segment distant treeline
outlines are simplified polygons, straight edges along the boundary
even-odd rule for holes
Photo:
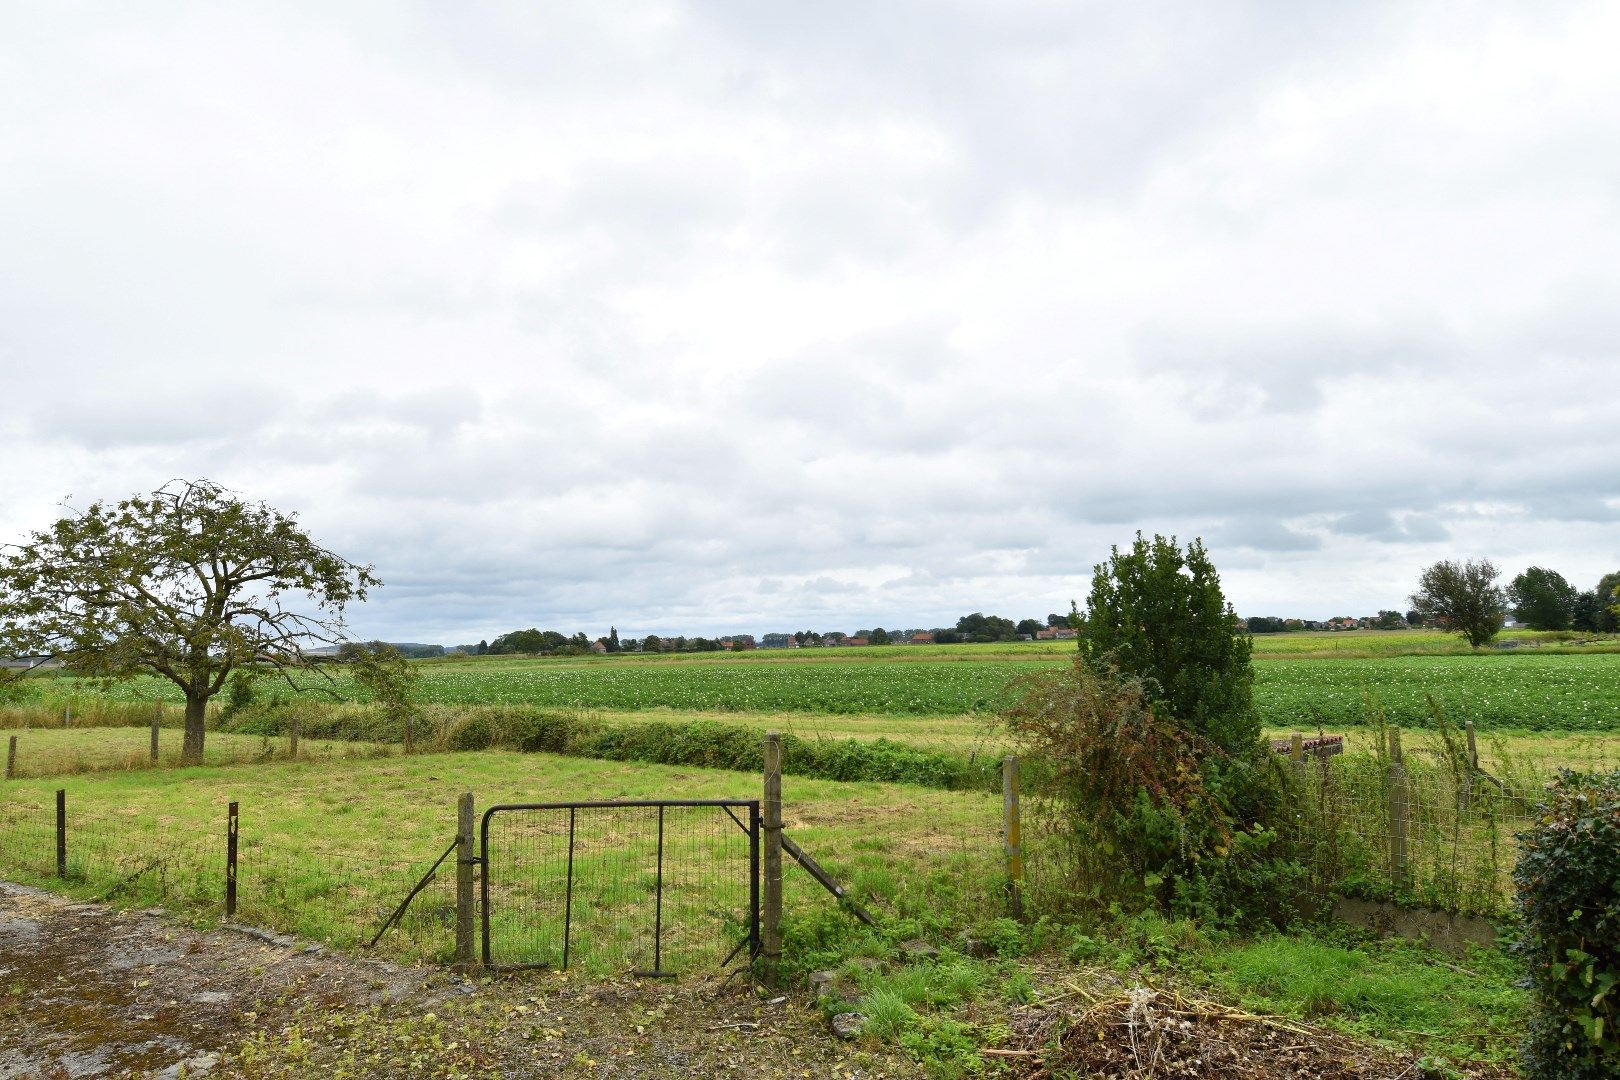
[[[926,629],[886,630],[882,627],[854,632],[806,630],[767,634],[757,640],[753,634],[733,634],[716,637],[651,635],[621,638],[614,626],[606,636],[590,640],[582,631],[567,635],[558,631],[533,628],[513,631],[475,644],[454,647],[450,652],[474,655],[583,655],[589,653],[650,653],[744,651],[762,648],[824,647],[848,645],[880,645],[927,641],[938,644],[979,643],[1025,640],[1048,635],[1054,628],[1068,629],[1069,616],[1050,613],[1044,620],[1029,618],[1016,623],[1006,618],[977,612],[959,618],[954,626]],[[440,651],[407,655],[443,655],[444,649],[434,646],[411,646]]]

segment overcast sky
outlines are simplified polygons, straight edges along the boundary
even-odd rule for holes
[[[1139,529],[1205,538],[1239,613],[1324,617],[1404,606],[1420,567],[1441,557],[1490,557],[1508,573],[1550,565],[1584,589],[1620,564],[1620,7],[1614,4],[1020,3],[145,4],[12,0],[0,7],[0,537],[16,541],[74,503],[148,490],[173,477],[208,477],[297,514],[317,538],[387,582],[349,621],[356,635],[456,644],[520,627],[686,633],[942,625],[969,611],[1040,617],[1084,596],[1092,565]]]

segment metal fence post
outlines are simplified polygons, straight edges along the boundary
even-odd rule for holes
[[[57,877],[66,879],[67,873],[66,826],[66,789],[58,789],[56,793],[56,847]]]
[[[1012,918],[1023,919],[1022,887],[1024,872],[1024,857],[1021,830],[1019,759],[1014,754],[1004,758],[1002,770],[1004,826],[1004,851],[1009,898]]]
[[[763,900],[761,935],[761,979],[769,987],[778,983],[782,950],[781,921],[783,908],[782,885],[782,819],[781,788],[782,750],[780,732],[768,732],[764,739],[764,772],[763,823],[764,843]]]
[[[1409,810],[1408,801],[1408,786],[1398,727],[1389,729],[1389,764],[1387,782],[1389,829],[1389,859],[1392,884],[1398,888],[1404,888],[1409,882],[1408,852],[1407,847]]]
[[[225,911],[227,919],[234,918],[237,905],[237,866],[239,823],[239,803],[233,800],[228,807],[227,834],[227,849]]]
[[[5,778],[8,780],[14,779],[18,737],[15,735],[10,735],[8,745],[7,760],[5,770]]]
[[[474,925],[475,903],[473,868],[477,860],[474,850],[474,794],[467,791],[460,796],[458,803],[456,888],[456,939],[453,969],[464,974],[476,971],[479,965],[474,957]]]

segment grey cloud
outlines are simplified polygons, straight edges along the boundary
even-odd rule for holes
[[[1364,510],[1343,515],[1330,522],[1328,528],[1339,535],[1352,536],[1388,543],[1441,541],[1449,538],[1450,534],[1443,524],[1430,515],[1420,514],[1404,514],[1399,517],[1387,511]]]
[[[1404,369],[1435,373],[1466,359],[1462,344],[1435,330],[1418,326],[1368,328],[1357,326],[1248,324],[1240,330],[1228,324],[1199,327],[1169,327],[1157,323],[1140,326],[1133,335],[1133,355],[1146,370],[1172,372],[1185,379],[1185,392],[1195,400],[1213,388],[1227,388],[1225,405],[1235,411],[1260,411],[1285,414],[1316,411],[1324,404],[1324,383],[1353,376],[1383,374]],[[1205,406],[1205,414],[1215,413],[1215,406]]]
[[[1302,552],[1319,550],[1322,546],[1321,539],[1315,535],[1300,532],[1274,520],[1248,519],[1221,525],[1212,530],[1208,538],[1211,547],[1244,547],[1266,552]]]

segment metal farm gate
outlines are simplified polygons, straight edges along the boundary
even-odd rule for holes
[[[480,831],[482,960],[489,970],[580,965],[596,974],[630,970],[645,977],[724,967],[741,954],[751,961],[760,951],[761,804],[757,799],[571,802],[495,805],[484,811]]]

